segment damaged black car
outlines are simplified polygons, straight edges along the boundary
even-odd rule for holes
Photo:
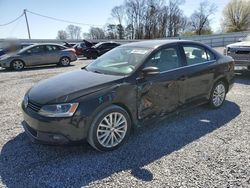
[[[32,141],[37,142],[51,144],[63,144],[76,141],[87,140],[91,146],[100,151],[108,151],[116,149],[124,143],[129,136],[131,129],[135,128],[153,121],[162,119],[168,115],[179,111],[194,105],[207,103],[213,108],[218,108],[222,106],[227,93],[233,85],[234,79],[234,60],[230,57],[224,56],[207,46],[197,42],[178,40],[153,40],[126,44],[118,47],[104,54],[82,69],[58,75],[54,77],[41,81],[30,89],[25,95],[22,104],[22,109],[24,117],[23,126],[25,131]]]

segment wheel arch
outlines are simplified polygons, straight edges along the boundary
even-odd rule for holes
[[[68,56],[67,55],[63,55],[62,58],[61,56],[59,61],[60,63],[63,58],[68,58],[70,61],[71,63],[71,58]]]
[[[229,83],[225,76],[221,77],[218,77],[220,78],[216,79],[213,85],[214,85],[219,82],[221,81],[225,84],[226,88],[226,94],[229,90]]]

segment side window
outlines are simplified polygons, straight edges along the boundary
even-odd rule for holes
[[[209,61],[216,59],[213,53],[205,49],[204,47],[195,45],[184,45],[183,48],[185,53],[187,64],[188,65],[192,65]]]
[[[176,49],[171,47],[172,48],[166,48],[159,51],[154,54],[146,64],[145,67],[147,67],[151,66],[159,68],[160,72],[168,71],[176,68],[180,67],[180,60]]]
[[[37,46],[35,47],[34,47],[28,50],[29,53],[40,53],[44,51],[44,46]]]

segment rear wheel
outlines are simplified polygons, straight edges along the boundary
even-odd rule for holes
[[[13,60],[11,63],[11,68],[14,70],[19,71],[23,69],[25,65],[23,61],[19,60]]]
[[[92,55],[92,59],[96,59],[98,57],[98,53],[96,52],[95,51]]]
[[[216,83],[213,88],[210,96],[210,100],[209,102],[211,107],[213,108],[217,108],[221,107],[225,100],[226,94],[226,87],[224,82],[222,81],[220,81]]]
[[[70,59],[67,57],[63,57],[59,60],[61,61],[59,62],[61,66],[69,66],[70,64]]]
[[[88,136],[88,141],[91,146],[100,151],[109,151],[117,149],[118,147],[122,145],[128,136],[130,132],[131,124],[131,122],[129,114],[122,108],[118,106],[114,105],[113,105],[109,107],[100,112],[94,119],[91,125]]]

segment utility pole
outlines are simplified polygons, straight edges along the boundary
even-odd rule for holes
[[[26,13],[26,9],[24,9],[24,13],[26,21],[27,28],[29,39],[31,39],[30,31],[29,26],[29,25]]]

